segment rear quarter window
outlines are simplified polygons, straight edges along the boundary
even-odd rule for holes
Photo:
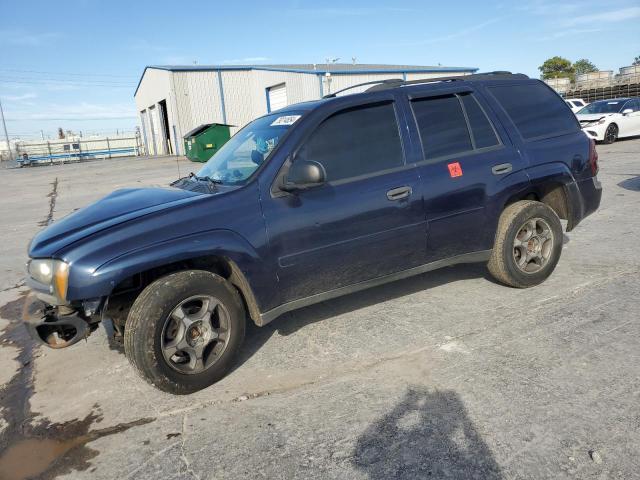
[[[555,136],[578,131],[579,127],[576,119],[565,103],[562,98],[541,82],[527,83],[493,86],[488,89],[494,97],[507,113],[524,139],[532,139]]]

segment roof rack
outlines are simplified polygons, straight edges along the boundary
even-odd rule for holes
[[[389,79],[367,82],[347,87],[333,93],[325,95],[321,98],[332,98],[338,96],[336,95],[351,89],[368,85],[374,85],[366,90],[366,92],[372,92],[386,90],[399,87],[422,84],[445,82],[476,80],[519,79],[528,79],[529,77],[523,74],[514,74],[508,71],[492,71],[475,74],[444,77],[437,77],[408,81],[400,79]]]

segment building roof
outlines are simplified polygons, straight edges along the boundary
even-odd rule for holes
[[[475,72],[479,69],[475,67],[420,66],[412,65],[366,64],[331,63],[327,64],[317,63],[319,64],[271,64],[249,65],[152,65],[145,67],[135,91],[134,96],[137,92],[147,69],[165,70],[173,72],[206,71],[254,70],[289,72],[323,75],[327,73],[338,74],[409,73],[442,73]]]

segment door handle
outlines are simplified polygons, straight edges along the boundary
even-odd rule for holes
[[[492,172],[494,175],[498,175],[505,174],[511,172],[513,168],[511,163],[504,163],[502,164],[496,165],[492,167]]]
[[[403,186],[405,187],[400,187],[392,189],[387,192],[387,196],[388,200],[393,201],[401,200],[402,199],[407,198],[411,195],[412,191],[411,187],[407,186]]]

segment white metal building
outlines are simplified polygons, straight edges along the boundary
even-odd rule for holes
[[[413,80],[474,73],[478,69],[463,67],[439,67],[396,65],[334,64],[325,65],[297,64],[291,65],[192,66],[149,66],[145,68],[134,95],[142,129],[143,141],[149,154],[183,153],[182,137],[185,133],[202,124],[211,123],[220,123],[233,125],[232,133],[257,117],[291,104],[320,98],[324,95],[356,84],[378,80],[397,78]]]

